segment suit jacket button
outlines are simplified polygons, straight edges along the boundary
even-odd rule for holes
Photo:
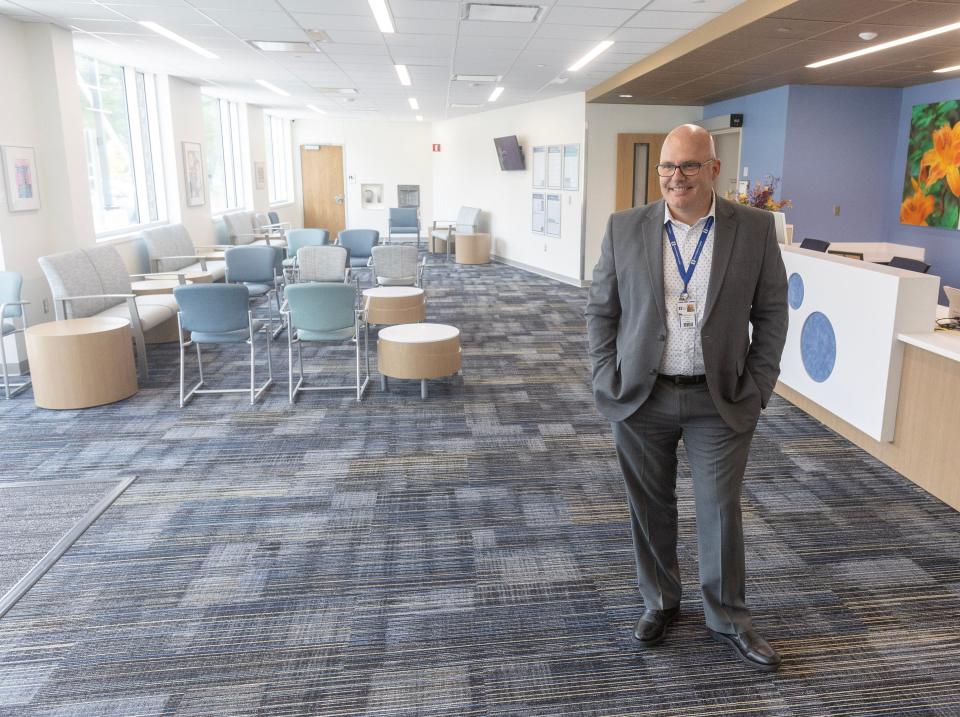
[[[665,336],[664,334],[660,334],[658,338],[661,342],[665,341]]]
[[[656,369],[651,368],[648,373],[651,375],[656,375],[658,374],[658,370]]]

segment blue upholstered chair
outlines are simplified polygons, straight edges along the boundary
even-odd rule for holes
[[[800,245],[800,248],[814,251],[827,252],[831,242],[810,238],[804,238]]]
[[[338,235],[338,244],[346,248],[349,253],[349,266],[353,268],[367,267],[368,261],[372,255],[372,248],[379,244],[379,232],[371,229],[354,229],[340,231]]]
[[[0,361],[2,369],[4,392],[7,399],[18,394],[31,385],[31,379],[16,383],[12,383],[8,374],[6,355],[4,344],[7,336],[23,332],[27,326],[26,313],[23,307],[30,303],[21,300],[22,277],[18,272],[1,271],[0,276],[0,326],[2,326],[2,336],[0,336]],[[21,319],[21,325],[18,329],[14,321],[17,317]]]
[[[422,286],[422,276],[426,261],[426,256],[422,261],[418,261],[418,249],[410,245],[402,246],[373,246],[370,264],[372,268],[374,283],[381,286]]]
[[[905,257],[893,256],[888,263],[889,266],[925,274],[930,268],[931,266],[920,260]]]
[[[420,236],[420,223],[417,207],[402,207],[400,208],[390,208],[388,222],[388,241],[398,236],[413,236],[416,238],[417,248],[419,248]]]
[[[299,391],[355,390],[357,402],[361,400],[370,380],[368,327],[364,312],[356,308],[358,293],[354,285],[330,283],[302,283],[289,286],[286,291],[283,309],[288,327],[288,389],[289,401],[293,404]],[[356,376],[354,385],[322,386],[304,386],[303,360],[301,347],[303,343],[330,342],[342,343],[350,340],[354,342]],[[360,342],[359,333],[362,325],[363,331],[365,377],[361,380]],[[294,344],[296,347],[299,376],[294,385],[293,360]]]
[[[244,286],[240,285],[206,283],[174,287],[174,295],[179,307],[178,318],[180,333],[179,345],[180,351],[179,384],[180,408],[196,394],[215,393],[249,393],[252,405],[272,383],[271,338],[269,327],[263,321],[254,319],[249,307],[249,294]],[[250,346],[250,388],[222,388],[218,389],[200,388],[205,385],[202,365],[201,344],[245,344]],[[256,360],[255,338],[256,333],[264,333],[267,352],[268,379],[258,387],[254,384]],[[192,345],[196,348],[199,377],[199,382],[185,394],[185,349]],[[183,331],[192,332],[189,340],[184,340]]]
[[[295,229],[289,230],[286,234],[287,244],[286,253],[286,257],[283,261],[284,268],[292,268],[296,266],[298,250],[302,247],[309,246],[323,246],[329,244],[329,231],[325,229],[313,228],[306,228],[302,229]]]
[[[255,245],[228,248],[225,252],[226,283],[242,283],[247,287],[251,301],[266,296],[271,322],[277,320],[277,328],[273,330],[276,337],[282,329],[282,322],[279,316],[281,275],[283,271],[282,261],[283,257],[281,248],[275,246]],[[276,304],[271,303],[271,298],[276,300]]]

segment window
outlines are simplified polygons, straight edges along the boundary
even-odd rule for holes
[[[95,229],[98,236],[112,235],[142,225],[165,221],[167,217],[160,144],[156,83],[154,76],[131,68],[113,65],[85,56],[77,56],[77,69],[82,105],[84,142]]]
[[[211,202],[211,209],[214,214],[242,207],[245,201],[242,142],[241,116],[239,104],[212,97],[203,97],[203,114],[208,180]]]
[[[269,196],[269,203],[274,204],[293,201],[293,194],[292,167],[290,150],[291,146],[290,133],[290,122],[282,118],[270,115],[265,115],[265,126],[267,153]]]

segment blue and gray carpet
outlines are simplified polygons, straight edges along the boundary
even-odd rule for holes
[[[394,381],[386,394],[375,379],[362,404],[344,394],[306,394],[291,408],[286,397],[284,336],[273,354],[280,381],[257,406],[241,395],[201,396],[183,411],[177,407],[175,346],[152,351],[152,381],[126,402],[83,411],[51,412],[33,408],[30,393],[1,404],[3,482],[75,481],[55,498],[68,507],[93,500],[123,476],[141,476],[0,623],[0,714],[55,717],[159,715],[370,716],[593,715],[694,716],[960,716],[960,515],[778,398],[765,413],[756,438],[744,494],[750,600],[757,625],[784,656],[777,675],[754,673],[706,635],[697,583],[693,504],[685,461],[680,484],[681,566],[687,588],[681,617],[665,644],[640,650],[630,635],[639,611],[624,495],[608,427],[593,409],[584,341],[584,291],[499,265],[468,267],[449,265],[430,270],[427,318],[462,328],[464,376],[432,382],[428,401],[420,401],[418,383]],[[0,537],[31,532],[28,510],[37,510],[33,547],[18,548],[18,557],[44,553],[61,529],[38,487],[0,488]],[[210,354],[209,380],[243,383],[245,353]],[[346,346],[306,359],[349,379],[353,350]]]

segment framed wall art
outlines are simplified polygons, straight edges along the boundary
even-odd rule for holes
[[[205,203],[204,179],[201,144],[192,142],[182,142],[186,202],[188,206],[199,206]]]
[[[35,210],[40,209],[40,204],[36,157],[34,147],[2,146],[2,164],[7,196],[7,204],[10,211],[15,212]]]

